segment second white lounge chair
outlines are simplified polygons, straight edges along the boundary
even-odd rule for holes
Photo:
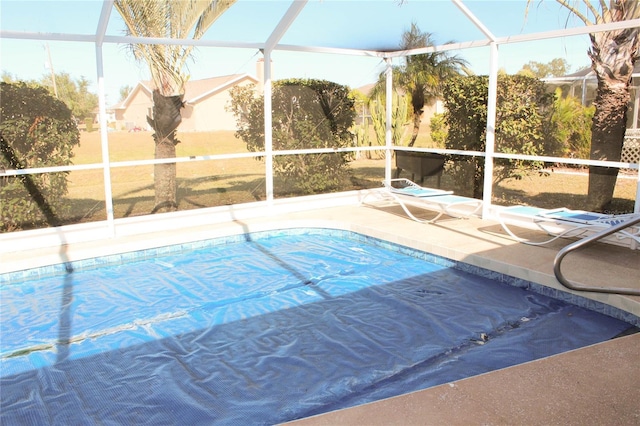
[[[566,208],[546,209],[528,206],[515,206],[501,209],[497,215],[503,229],[513,238],[520,242],[532,245],[542,245],[547,244],[559,238],[581,238],[633,219],[640,217],[640,214],[633,214],[610,215],[578,210],[571,210]],[[635,225],[614,234],[603,241],[636,249],[640,243],[640,227]],[[541,230],[550,236],[546,239],[541,241],[530,241],[517,236],[509,227],[509,225]]]

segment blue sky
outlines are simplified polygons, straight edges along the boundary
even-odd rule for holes
[[[432,32],[435,43],[472,41],[484,39],[482,34],[449,0],[407,0],[401,6],[396,0],[310,0],[281,41],[286,44],[363,49],[397,49],[402,34],[414,21],[422,31]],[[97,0],[70,1],[60,0],[0,0],[0,26],[1,30],[83,34],[94,34],[103,3]],[[92,43],[70,42],[46,42],[34,40],[15,40],[3,38],[0,42],[0,69],[23,79],[38,79],[46,74],[47,44],[55,72],[67,72],[74,77],[83,76],[92,82],[96,81],[95,48]],[[467,0],[463,3],[498,37],[539,32],[584,25],[575,19],[568,19],[569,13],[553,0],[533,1],[529,15],[525,18],[526,0]],[[321,78],[356,87],[373,82],[382,69],[381,59],[338,55],[283,52],[273,53],[273,75],[274,79],[291,77]],[[205,39],[224,41],[264,42],[289,6],[290,1],[272,0],[240,0],[212,26]],[[587,35],[540,42],[500,46],[500,66],[510,73],[516,73],[528,61],[547,62],[558,57],[567,59],[573,72],[590,64],[586,53],[589,43]],[[255,74],[256,60],[262,56],[256,49],[199,48],[188,68],[192,79],[240,73]],[[104,53],[106,90],[108,103],[117,103],[121,86],[134,86],[139,80],[148,78],[147,66],[135,62],[126,45],[105,44]],[[453,52],[468,60],[475,74],[487,74],[489,61],[487,47]],[[115,10],[111,14],[107,35],[124,35],[124,26]]]

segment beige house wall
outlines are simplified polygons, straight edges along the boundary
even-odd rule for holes
[[[243,86],[256,83],[253,78],[246,77],[218,91],[202,97],[198,97],[188,100],[181,112],[182,116],[182,121],[178,129],[180,131],[201,131],[236,130],[236,120],[232,113],[227,111],[231,100],[230,89],[236,86]],[[140,84],[127,102],[126,109],[116,109],[116,129],[123,130],[130,130],[134,128],[139,128],[145,130],[151,130],[146,118],[151,112],[153,106],[151,96]]]
[[[151,95],[140,89],[138,89],[131,99],[126,109],[117,109],[116,114],[117,130],[130,130],[136,127],[144,130],[148,130],[149,126],[147,122],[147,115],[149,114],[152,103]]]
[[[224,90],[198,101],[196,105],[187,105],[183,110],[183,121],[178,130],[185,131],[205,131],[228,130],[236,130],[236,121],[232,113],[225,110],[231,101],[229,90]],[[244,82],[242,85],[248,84]]]

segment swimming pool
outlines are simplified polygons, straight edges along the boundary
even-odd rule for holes
[[[273,424],[420,389],[610,339],[639,321],[623,311],[530,283],[346,231],[299,229],[243,235],[117,255],[1,276],[1,423],[106,423],[181,424],[215,423]],[[607,316],[566,303],[558,297],[601,310]],[[552,299],[529,289],[556,295]]]

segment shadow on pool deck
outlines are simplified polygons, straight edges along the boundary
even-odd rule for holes
[[[304,419],[289,423],[296,426],[377,425],[568,425],[637,425],[640,421],[640,388],[637,383],[640,378],[640,333],[540,360],[389,399]]]
[[[167,298],[176,300],[175,293],[137,302],[141,294],[157,287],[144,284],[119,298],[108,291],[114,286],[136,280],[135,270],[142,266],[114,268],[128,281],[100,281],[100,274],[68,274],[68,285],[91,288],[77,294],[79,299],[129,307],[136,319],[132,325],[127,317],[121,318],[120,327],[80,322],[74,326],[79,339],[64,352],[69,356],[44,367],[41,361],[54,351],[35,349],[28,355],[39,367],[25,368],[24,353],[3,359],[0,423],[36,423],[85,424],[89,422],[151,424],[269,424],[409,392],[608,339],[627,329],[628,324],[490,279],[392,252],[315,234],[274,240],[260,244],[267,257],[256,256],[254,240],[235,249],[227,246],[207,250],[208,258],[230,253],[233,264],[224,259],[214,273],[181,283],[191,298],[188,312],[151,323],[146,305],[164,304]],[[270,284],[242,297],[228,298],[237,292],[234,279],[225,287],[214,285],[219,278],[226,276],[253,257],[260,266],[256,271],[273,271],[261,280]],[[187,260],[198,255],[161,258],[185,273],[203,267],[200,261],[190,266]],[[315,253],[311,258],[328,262],[325,274],[316,275],[315,262],[300,262],[301,246]],[[44,309],[36,312],[47,317],[32,321],[35,330],[53,328]],[[25,322],[21,317],[14,325],[5,317],[14,340]],[[86,316],[101,316],[87,303],[74,307]],[[335,264],[325,256],[327,246],[340,247],[345,244],[345,250],[330,250]],[[311,291],[309,283],[314,275],[322,292]],[[364,253],[378,262],[362,262]],[[203,289],[200,279],[212,284]],[[85,330],[95,331],[83,339]],[[116,293],[127,293],[127,285]]]
[[[332,425],[521,425],[575,425],[640,424],[640,333],[517,366],[389,399],[292,422],[299,426]],[[441,221],[434,225],[422,225],[405,218],[399,209],[385,210],[386,216],[381,216],[382,209],[357,216],[366,218],[357,223],[376,229],[376,235],[392,234],[392,241],[407,244],[439,254],[562,289],[553,276],[553,260],[556,253],[569,242],[562,239],[544,247],[535,247],[516,243],[507,237],[498,223],[478,219]],[[562,270],[568,278],[586,285],[640,288],[640,251],[604,244],[597,244],[567,256]],[[640,297],[588,294],[592,298],[621,307],[640,316]],[[541,237],[540,233],[530,231],[531,238]]]

